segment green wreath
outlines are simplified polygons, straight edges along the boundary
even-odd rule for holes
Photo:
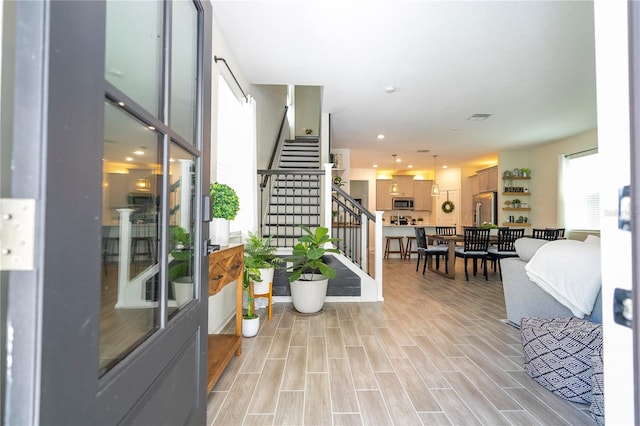
[[[448,200],[444,202],[443,201],[442,208],[443,212],[447,213],[451,213],[454,209],[455,207],[452,201]]]

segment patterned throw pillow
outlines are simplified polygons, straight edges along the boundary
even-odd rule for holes
[[[524,369],[538,384],[567,400],[579,403],[590,404],[592,400],[593,373],[592,364],[592,355],[596,349],[602,346],[602,325],[585,320],[572,317],[568,318],[541,319],[537,318],[523,318],[521,322],[521,335],[525,360]]]

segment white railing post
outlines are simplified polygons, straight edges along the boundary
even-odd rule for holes
[[[116,210],[119,212],[119,249],[118,272],[118,300],[115,308],[117,308],[126,304],[127,286],[129,282],[131,256],[130,258],[132,224],[131,226],[131,214],[135,209],[124,208]]]
[[[179,160],[181,168],[180,179],[180,221],[179,226],[186,230],[184,231],[190,232],[191,226],[191,211],[190,213],[192,191],[191,174],[191,170],[192,160],[184,159]],[[206,190],[208,193],[208,188]]]
[[[383,222],[382,218],[384,211],[375,211],[376,218],[374,235],[375,235],[374,261],[375,269],[375,278],[378,288],[378,301],[384,301],[383,292],[383,272],[382,261],[383,253],[382,249],[383,233]]]

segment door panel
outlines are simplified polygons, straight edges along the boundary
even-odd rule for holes
[[[207,287],[200,285],[207,272],[206,256],[202,252],[202,238],[209,233],[194,200],[200,200],[204,183],[208,182],[210,118],[211,4],[185,2],[179,6],[190,10],[198,25],[189,28],[195,66],[190,68],[199,75],[188,82],[196,93],[188,97],[199,101],[186,114],[181,131],[172,130],[168,114],[172,109],[170,63],[172,33],[170,10],[163,2],[115,2],[119,8],[132,4],[131,15],[137,7],[153,7],[162,14],[154,17],[153,45],[160,44],[154,55],[168,54],[147,71],[155,96],[141,96],[127,79],[137,77],[137,66],[115,74],[105,67],[107,2],[44,2],[16,2],[16,75],[21,76],[20,70],[33,70],[43,80],[16,81],[13,128],[34,130],[13,154],[12,181],[20,183],[10,196],[31,196],[37,203],[36,271],[8,275],[17,285],[9,291],[7,322],[18,324],[15,344],[6,353],[15,360],[13,380],[20,380],[20,386],[7,386],[6,405],[9,424],[102,424],[141,423],[204,424],[206,417]],[[189,161],[189,185],[179,210],[184,213],[193,244],[187,247],[193,280],[189,301],[179,311],[172,300],[168,276],[170,264],[170,209],[178,205],[169,203],[173,152]],[[124,240],[122,232],[125,222],[132,238],[141,232],[142,243],[137,247],[130,238],[105,258],[104,241],[113,234],[104,227],[115,226],[117,239]],[[145,278],[135,294],[143,306],[118,306],[119,291],[141,276]],[[146,155],[131,153],[132,159],[113,160],[111,149],[117,145],[141,150]],[[126,222],[112,206],[116,199],[129,213]],[[104,304],[103,291],[111,285],[117,296]],[[126,177],[115,176],[116,162],[127,168]],[[126,118],[110,128],[112,112]],[[134,37],[129,32],[126,39],[134,46]],[[130,266],[128,272],[122,273],[122,264]],[[124,345],[113,351],[112,342]],[[120,55],[127,45],[115,50]],[[45,33],[33,33],[43,27]]]

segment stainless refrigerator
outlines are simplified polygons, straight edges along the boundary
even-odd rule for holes
[[[491,223],[497,225],[497,192],[486,192],[473,196],[473,205],[474,209],[473,222],[473,226],[479,226],[485,223]]]

